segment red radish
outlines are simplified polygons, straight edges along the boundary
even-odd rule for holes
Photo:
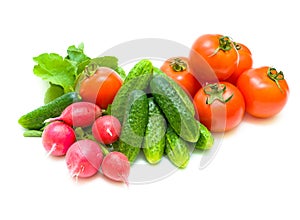
[[[76,141],[76,136],[74,130],[68,125],[62,122],[58,121],[50,123],[46,126],[42,134],[42,143],[49,155],[57,156],[61,156],[65,155],[70,146]]]
[[[94,122],[96,118],[100,117],[102,114],[100,107],[93,103],[89,102],[76,102],[66,107],[59,117],[47,119],[46,122],[49,122],[61,120],[70,125],[70,126],[81,127],[86,127],[90,126]]]
[[[99,146],[96,142],[88,139],[84,139],[86,140],[80,140],[76,142],[71,146],[67,152],[66,157],[66,163],[72,177],[74,177],[79,178],[77,177],[85,178],[90,177],[96,174],[98,171],[101,165],[103,158],[103,154],[100,147]]]
[[[102,172],[105,176],[112,180],[122,182],[126,182],[124,183],[128,184],[128,178],[130,170],[130,163],[125,155],[119,152],[115,151],[107,154],[104,158],[101,166]]]
[[[104,116],[99,118],[93,123],[92,130],[93,135],[95,138],[95,139],[104,144],[110,144],[114,142],[119,138],[121,131],[121,125],[119,121],[116,117],[110,115],[106,115]]]

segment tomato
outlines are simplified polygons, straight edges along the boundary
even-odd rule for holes
[[[226,82],[220,82],[218,83],[208,84],[208,85],[200,89],[196,94],[194,98],[194,104],[198,113],[199,121],[207,127],[210,131],[215,132],[224,132],[232,129],[239,125],[242,120],[244,116],[245,110],[245,104],[244,99],[238,88],[230,83]]]
[[[83,101],[91,102],[97,104],[100,108],[105,109],[112,103],[115,96],[121,86],[123,82],[119,75],[113,70],[109,68],[105,67],[101,67],[96,70],[94,74],[86,77],[80,84],[79,93]]]
[[[287,102],[288,97],[289,93],[289,88],[287,83],[282,72],[278,72],[275,68],[264,66],[265,67],[249,69],[242,73],[237,82],[237,86],[243,95],[245,100],[246,106],[246,112],[256,117],[263,118],[267,118],[275,115],[279,113],[283,108]]]
[[[252,56],[251,52],[248,47],[241,43],[235,43],[235,46],[239,54],[239,59],[238,63],[237,68],[234,72],[226,81],[227,81],[235,85],[239,76],[245,71],[251,68],[252,68],[253,62]]]
[[[234,42],[228,37],[217,34],[213,35],[211,34],[207,34],[199,37],[193,44],[190,53],[190,63],[193,73],[196,74],[197,79],[203,84],[207,82],[214,82],[221,81],[225,80],[231,76],[237,67],[238,57],[238,53],[234,45]],[[213,71],[212,71],[207,67],[207,63],[211,67]]]
[[[190,71],[188,62],[188,58],[184,57],[175,57],[169,59],[165,61],[161,67],[161,70],[165,73],[176,82],[192,97],[193,97],[200,88],[201,86],[200,84]]]

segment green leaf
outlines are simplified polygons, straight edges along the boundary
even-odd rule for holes
[[[44,104],[46,104],[59,97],[63,95],[64,94],[64,90],[61,86],[50,83],[50,87],[47,90],[44,97]]]
[[[78,66],[77,73],[81,73],[84,69],[86,65],[88,65],[91,59],[87,56],[85,55],[84,50],[84,44],[82,43],[77,46],[79,47],[77,47],[73,45],[68,47],[67,51],[68,55],[66,58],[77,63],[77,68]]]
[[[77,64],[77,69],[78,67],[77,71],[77,75],[78,75],[83,72],[86,66],[89,65],[90,61],[90,59],[89,59],[82,61],[82,62]]]
[[[86,60],[87,60],[91,59],[85,55],[84,52],[84,47],[83,43],[82,43],[77,46],[79,47],[77,47],[73,45],[68,47],[67,52],[68,56],[66,58],[70,60],[74,61],[78,63],[80,63]]]
[[[63,87],[65,93],[70,92],[74,90],[74,86],[77,73],[77,69],[76,62],[71,61],[68,59],[64,59],[59,55],[55,53],[45,53],[33,58],[33,60],[38,64],[34,66],[34,67],[33,71],[36,76],[40,77],[44,80],[49,82],[60,86]]]
[[[116,57],[112,56],[104,56],[102,57],[98,57],[90,60],[90,65],[96,64],[99,67],[108,67],[114,70],[116,70],[118,67],[118,59]]]

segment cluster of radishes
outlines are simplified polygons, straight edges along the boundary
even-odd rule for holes
[[[69,170],[72,177],[80,177],[85,178],[93,176],[100,171],[105,176],[115,181],[119,181],[127,183],[130,169],[130,163],[125,155],[119,152],[114,151],[110,152],[106,149],[104,145],[113,143],[118,140],[121,132],[121,125],[118,119],[110,115],[102,115],[102,110],[96,104],[88,102],[78,102],[70,105],[65,109],[59,117],[46,120],[46,122],[50,122],[45,128],[42,135],[42,143],[49,155],[58,156],[65,156],[67,167]],[[74,128],[80,127],[85,128],[91,126],[92,128],[93,139],[87,139],[77,140]]]

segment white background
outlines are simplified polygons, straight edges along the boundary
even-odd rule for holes
[[[296,1],[289,0],[281,1],[207,1],[100,1],[31,1],[12,0],[0,2],[1,44],[0,48],[1,76],[1,120],[0,185],[0,219],[130,219],[251,219],[299,219],[300,189],[299,172],[300,168],[299,123],[299,52],[300,48],[298,31],[300,16]],[[43,104],[43,95],[46,88],[44,83],[32,73],[33,64],[32,57],[44,52],[54,52],[65,54],[67,46],[84,42],[86,54],[93,57],[114,46],[129,40],[153,37],[176,41],[189,47],[198,36],[207,33],[221,33],[247,45],[251,49],[254,60],[254,66],[271,65],[284,72],[291,91],[288,103],[283,111],[276,117],[265,120],[259,120],[246,116],[245,120],[237,129],[225,134],[218,153],[212,162],[205,169],[199,170],[199,156],[195,155],[186,169],[181,170],[162,180],[149,184],[131,185],[127,187],[122,184],[114,184],[99,175],[89,180],[76,182],[69,177],[63,159],[47,158],[39,138],[25,138],[21,135],[23,131],[17,123],[19,116]]]

